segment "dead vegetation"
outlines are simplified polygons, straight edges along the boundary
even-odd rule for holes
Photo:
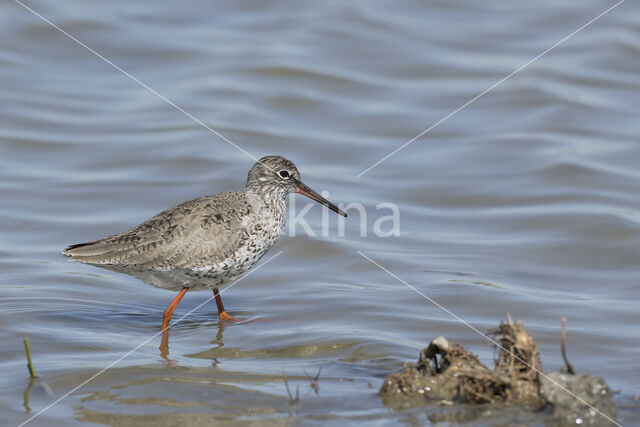
[[[488,332],[497,342],[498,353],[495,368],[492,370],[480,362],[477,356],[457,343],[448,341],[443,337],[436,338],[420,354],[417,365],[406,364],[403,372],[390,374],[386,379],[380,391],[383,397],[396,397],[400,395],[411,397],[423,397],[440,401],[458,401],[462,403],[520,403],[536,409],[542,405],[537,392],[537,372],[540,368],[539,352],[535,343],[521,324],[517,322],[513,324],[501,323],[499,327]]]
[[[575,415],[586,410],[595,409],[590,421],[601,422],[606,418],[612,420],[615,416],[606,384],[602,379],[588,376],[575,377],[576,386],[585,387],[590,384],[599,384],[600,395],[607,397],[607,402],[592,401],[598,406],[586,406],[561,387],[553,387],[554,391],[560,390],[559,396],[570,399],[559,400],[541,388],[547,375],[542,371],[538,347],[532,337],[520,322],[512,322],[510,318],[507,323],[501,322],[499,327],[487,331],[495,346],[496,352],[493,370],[482,364],[476,355],[457,343],[438,337],[421,351],[417,363],[404,365],[403,371],[390,374],[386,377],[380,391],[383,401],[391,407],[405,407],[417,404],[424,404],[425,400],[450,406],[455,403],[521,407],[526,410],[536,411],[553,406],[553,415],[566,419],[566,412]],[[566,331],[562,339],[562,352],[569,370],[574,370],[567,361],[564,346],[566,339]],[[587,419],[583,417],[581,422],[590,425]]]

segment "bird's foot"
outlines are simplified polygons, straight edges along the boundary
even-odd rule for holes
[[[220,320],[227,321],[238,321],[241,319],[238,319],[230,315],[225,311],[221,311],[220,313],[219,311],[219,316]]]

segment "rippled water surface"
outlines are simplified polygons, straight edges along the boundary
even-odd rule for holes
[[[231,2],[32,1],[30,7],[202,122],[191,119],[18,4],[8,0],[0,6],[0,317],[0,425],[19,425],[150,337],[147,343],[31,421],[28,425],[106,425],[315,424],[429,424],[439,406],[392,412],[376,394],[385,375],[416,359],[420,349],[438,335],[461,342],[490,364],[494,349],[483,337],[356,252],[360,251],[479,330],[494,327],[509,314],[523,321],[539,345],[545,371],[561,369],[559,317],[568,317],[568,354],[576,370],[604,377],[617,394],[618,419],[632,426],[640,414],[632,395],[640,393],[640,311],[640,144],[638,140],[640,85],[640,6],[628,0],[359,178],[361,172],[614,4],[600,1],[476,2]],[[368,212],[364,231],[355,209],[345,223],[345,236],[339,236],[337,216],[330,214],[328,233],[322,234],[323,211],[316,205],[305,217],[316,236],[289,227],[269,254],[283,253],[224,293],[225,305],[242,323],[220,325],[213,302],[204,305],[170,330],[168,363],[158,351],[162,312],[175,295],[128,276],[65,260],[58,252],[67,245],[123,231],[170,206],[201,195],[242,188],[252,159],[202,126],[206,124],[252,155],[281,154],[295,161],[307,183],[337,203],[361,202]],[[394,203],[400,211],[400,236],[375,237],[374,222],[390,212],[377,204]],[[21,341],[28,335],[39,379],[30,387]],[[175,316],[183,316],[211,297],[208,291],[186,295]],[[536,424],[535,415],[505,412],[483,422],[513,421]],[[300,387],[300,403],[290,406],[283,380],[284,369],[293,393]],[[313,377],[321,367],[318,396],[310,389],[305,370]]]

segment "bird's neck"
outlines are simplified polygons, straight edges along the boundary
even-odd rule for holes
[[[286,217],[286,204],[285,199],[286,193],[280,188],[274,186],[270,188],[268,187],[252,188],[248,187],[245,191],[246,197],[255,208],[257,213],[277,217]]]

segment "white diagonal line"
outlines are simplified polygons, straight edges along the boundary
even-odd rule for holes
[[[76,43],[95,55],[96,56],[155,95],[199,124],[215,135],[219,137],[229,144],[255,161],[259,161],[256,157],[238,145],[227,138],[219,132],[173,102],[113,62],[61,28],[19,0],[13,0],[18,4],[60,32],[68,37]]]
[[[612,6],[571,33],[532,59],[528,61],[509,74],[492,85],[456,109],[445,116],[410,140],[394,150],[378,161],[357,175],[358,178],[365,174],[375,167],[412,143],[460,111],[516,74],[570,38],[612,10],[624,2],[626,0],[620,0]]]
[[[515,358],[540,375],[544,377],[556,386],[562,389],[582,403],[595,411],[616,425],[621,427],[621,425],[611,418],[599,410],[588,403],[580,397],[549,377],[548,375],[532,366],[513,353],[502,346],[496,341],[482,332],[472,325],[461,318],[457,315],[405,281],[360,251],[356,250],[357,253],[381,269],[400,282],[420,295],[424,298],[456,319],[492,343],[499,348],[508,353]]]
[[[172,326],[180,322],[192,313],[216,297],[213,296],[190,311],[168,326],[147,339],[114,361],[110,363],[104,368],[50,404],[19,425],[18,427],[21,427],[28,423],[85,385],[115,365],[119,362],[133,353]],[[282,251],[280,251],[261,264],[257,266],[246,274],[219,292],[221,294],[254,272],[274,259],[282,253]]]

